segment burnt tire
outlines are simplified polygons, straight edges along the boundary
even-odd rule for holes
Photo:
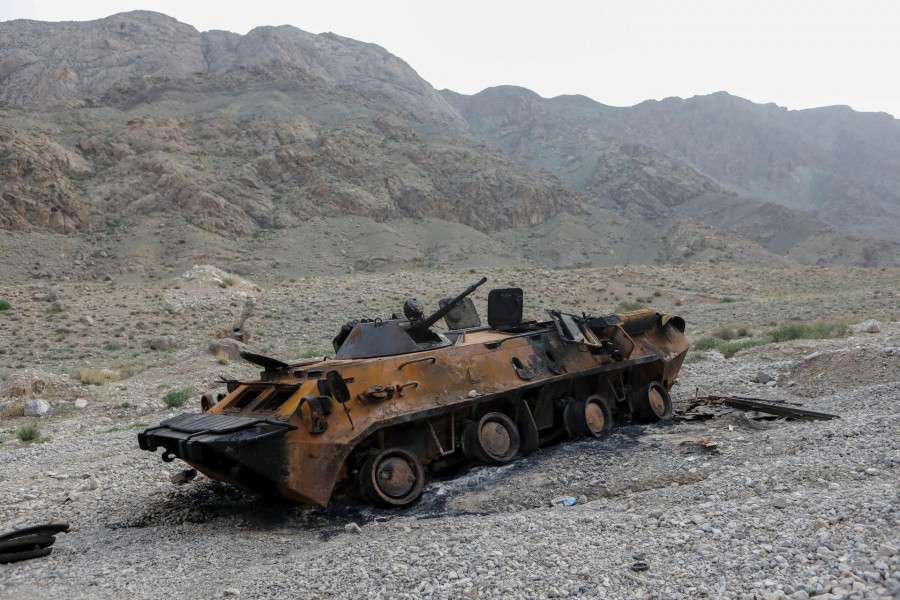
[[[569,402],[565,407],[563,417],[565,428],[569,436],[573,438],[584,437],[600,437],[606,434],[611,428],[613,424],[612,413],[602,396],[593,395],[581,400]]]
[[[380,452],[366,461],[359,473],[359,490],[366,501],[373,506],[384,507],[399,507],[406,506],[416,501],[423,493],[425,481],[425,472],[421,462],[415,454],[403,448],[390,448]]]
[[[463,452],[469,461],[478,464],[503,464],[512,461],[519,452],[521,440],[518,428],[512,420],[507,415],[497,412],[485,414],[479,421],[470,423],[465,429],[462,436],[461,443]]]
[[[673,407],[670,395],[663,385],[659,382],[653,382],[646,386],[633,389],[629,394],[628,398],[632,419],[640,423],[653,423],[663,420],[671,419],[673,412]]]

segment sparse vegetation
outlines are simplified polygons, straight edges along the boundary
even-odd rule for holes
[[[78,368],[74,377],[83,383],[90,385],[101,385],[107,382],[121,381],[121,373],[117,370],[89,368]]]
[[[225,349],[219,349],[217,353],[216,358],[217,362],[222,365],[227,365],[230,361],[230,357],[228,353]]]
[[[726,341],[742,338],[750,337],[752,334],[747,327],[743,326],[723,325],[714,331],[713,336]]]
[[[322,357],[327,355],[329,351],[318,349],[308,349],[301,353],[299,357],[305,359]]]
[[[192,392],[189,388],[176,391],[172,391],[166,394],[163,398],[163,402],[170,408],[175,408],[183,406],[190,396]]]
[[[17,433],[18,439],[24,442],[31,442],[40,441],[41,437],[39,427],[35,424],[27,424],[20,428]]]
[[[616,308],[614,312],[626,312],[644,309],[648,307],[643,302],[635,301],[630,301],[626,300],[619,303]]]
[[[0,311],[7,311],[11,309],[12,305],[6,300],[4,300],[0,299]]]
[[[845,337],[849,332],[849,328],[845,323],[824,321],[809,323],[793,323],[781,326],[767,333],[766,336],[770,342],[781,342],[799,339],[821,339],[841,337]]]
[[[781,326],[768,332],[757,338],[748,338],[751,333],[746,327],[721,326],[717,329],[712,336],[698,339],[692,345],[692,349],[696,351],[716,350],[728,358],[732,357],[736,352],[750,348],[762,345],[799,339],[822,339],[848,336],[849,329],[845,323],[820,321],[811,323],[793,323]]]

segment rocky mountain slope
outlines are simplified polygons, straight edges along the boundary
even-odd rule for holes
[[[0,228],[7,230],[0,242],[9,253],[5,271],[18,277],[85,278],[113,275],[166,275],[197,262],[216,262],[269,281],[296,274],[399,267],[522,265],[578,267],[628,263],[720,261],[778,264],[787,261],[865,266],[900,263],[900,245],[847,233],[788,208],[775,211],[747,198],[751,177],[729,179],[729,168],[713,172],[686,150],[670,147],[663,116],[636,123],[633,109],[611,109],[579,96],[546,100],[518,88],[495,88],[470,97],[437,92],[403,61],[379,47],[330,34],[313,35],[290,26],[257,28],[243,36],[221,31],[203,32],[160,14],[137,10],[86,23],[0,22]],[[886,211],[873,199],[869,215],[875,220]],[[825,197],[838,197],[837,188],[825,186]],[[889,144],[870,152],[889,154]],[[880,173],[874,161],[867,175]],[[797,158],[798,168],[812,169]]]
[[[87,23],[47,23],[18,21],[0,24],[0,97],[8,104],[0,119],[5,126],[3,153],[8,160],[68,181],[54,198],[36,197],[23,174],[10,173],[5,227],[44,226],[48,220],[31,219],[21,206],[37,203],[64,213],[75,230],[109,217],[179,213],[198,228],[221,234],[247,234],[262,228],[299,226],[311,215],[357,214],[379,220],[404,216],[445,218],[487,231],[536,223],[553,214],[583,209],[578,195],[547,174],[517,163],[466,136],[466,125],[458,113],[405,63],[376,46],[327,34],[316,36],[291,27],[262,27],[242,36],[225,32],[201,33],[162,14],[135,11]],[[40,143],[58,145],[79,160],[46,162]],[[91,215],[84,212],[81,198],[90,198]]]
[[[576,95],[545,99],[525,89],[506,86],[489,89],[470,97],[447,91],[443,95],[464,114],[473,132],[510,155],[551,171],[575,188],[603,197],[633,200],[633,194],[608,182],[646,183],[662,192],[645,194],[644,208],[661,215],[666,207],[646,206],[646,198],[668,205],[665,198],[675,189],[723,190],[796,209],[816,219],[861,235],[897,241],[900,235],[900,121],[882,113],[858,113],[844,106],[792,111],[771,104],[761,105],[723,93],[686,99],[670,98],[660,102],[648,101],[631,108],[613,108]],[[642,171],[635,173],[635,156]]]

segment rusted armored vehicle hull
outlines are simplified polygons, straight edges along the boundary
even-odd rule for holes
[[[139,447],[152,451],[162,448],[164,461],[180,458],[208,476],[250,490],[279,495],[295,501],[326,506],[335,490],[358,490],[372,505],[404,506],[421,495],[427,471],[463,461],[499,465],[562,437],[601,436],[620,418],[645,422],[670,418],[672,409],[669,395],[689,346],[681,319],[647,310],[595,318],[549,311],[550,321],[522,323],[514,304],[521,314],[521,291],[499,290],[500,304],[512,297],[513,317],[498,325],[466,327],[441,333],[430,327],[436,319],[403,318],[351,324],[335,339],[336,357],[328,360],[291,364],[255,355],[245,356],[265,368],[258,381],[230,383],[231,391],[217,402],[205,397],[203,413],[179,415],[139,434]],[[445,303],[441,316],[464,307],[463,295]]]

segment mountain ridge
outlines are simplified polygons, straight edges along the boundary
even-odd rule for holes
[[[312,253],[294,258],[295,269],[348,268],[474,264],[462,249],[469,244],[481,261],[515,261],[547,267],[585,266],[635,262],[743,261],[752,263],[788,261],[869,266],[900,263],[900,244],[845,232],[802,211],[804,197],[781,183],[820,188],[831,202],[813,208],[836,221],[853,216],[838,210],[843,189],[856,194],[868,220],[883,224],[890,215],[872,183],[851,177],[854,165],[873,178],[892,166],[893,137],[848,166],[832,170],[821,149],[800,147],[771,179],[741,179],[741,155],[712,160],[681,132],[694,126],[696,105],[679,104],[670,119],[667,100],[628,108],[609,107],[577,94],[547,100],[524,88],[501,86],[470,96],[434,89],[403,61],[380,47],[329,33],[314,35],[291,26],[261,27],[242,35],[220,31],[200,32],[165,15],[138,10],[84,23],[5,22],[0,29],[0,162],[13,166],[0,177],[0,229],[101,237],[109,259],[93,256],[88,243],[79,263],[54,272],[94,272],[104,264],[121,272],[157,272],[196,260],[239,261],[240,252],[256,252],[252,237],[272,231],[290,241],[300,239],[311,221],[368,250],[363,254],[343,251],[316,231]],[[856,138],[848,134],[846,110],[811,116],[841,141],[836,161],[877,133],[880,121],[867,124]],[[345,219],[353,214],[360,219],[384,247],[365,241]],[[733,104],[755,116],[756,104],[726,95],[700,103]],[[790,193],[797,206],[777,211],[761,208]],[[154,240],[158,228],[176,231],[176,241]],[[779,225],[784,232],[775,244],[762,233]],[[716,142],[715,130],[698,128],[708,142]],[[805,152],[820,161],[809,166],[801,161]],[[438,232],[453,230],[461,243]],[[824,252],[830,242],[842,252]],[[713,122],[729,123],[721,113]]]

